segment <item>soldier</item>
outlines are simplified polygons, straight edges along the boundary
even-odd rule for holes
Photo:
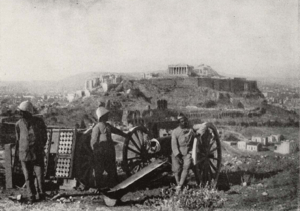
[[[191,128],[189,126],[187,117],[180,113],[177,118],[179,122],[179,126],[172,131],[172,138],[171,142],[172,152],[172,168],[175,178],[177,186],[176,187],[176,192],[179,193],[182,189],[183,185],[187,182],[186,181],[189,171],[192,166],[192,155],[193,141],[197,134],[203,135],[206,129],[206,124],[197,125],[197,127]]]
[[[97,107],[96,114],[98,119],[98,123],[94,127],[92,131],[91,142],[91,147],[93,151],[94,163],[96,186],[97,188],[101,188],[103,181],[103,172],[106,171],[108,175],[108,187],[112,187],[117,184],[118,180],[117,176],[116,161],[116,155],[113,141],[111,135],[111,133],[117,134],[121,136],[126,137],[127,135],[120,130],[107,123],[109,115],[109,111],[103,107]]]
[[[43,187],[44,177],[44,147],[46,143],[47,139],[47,134],[46,127],[44,121],[40,118],[32,116],[33,112],[33,105],[28,101],[24,101],[19,105],[18,109],[22,118],[17,122],[15,126],[16,130],[16,144],[19,154],[19,158],[21,162],[23,172],[25,179],[27,192],[29,200],[29,203],[33,203],[36,200],[41,200],[45,198],[45,195]],[[34,175],[36,178],[36,184],[34,181]]]
[[[194,133],[192,129],[188,128],[188,123],[187,119],[183,114],[179,114],[177,118],[179,122],[179,126],[175,129],[173,130],[172,135],[171,145],[172,147],[172,168],[175,178],[177,186],[176,189],[177,193],[181,190],[183,185],[185,184],[187,176],[192,164],[192,150],[194,135]]]

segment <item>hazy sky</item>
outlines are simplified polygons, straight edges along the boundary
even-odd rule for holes
[[[185,63],[195,66],[204,63],[221,73],[245,75],[245,76],[294,77],[298,74],[297,62],[298,0],[102,0],[0,0],[0,80],[54,80],[86,71],[105,71],[124,72],[165,70],[169,64]]]

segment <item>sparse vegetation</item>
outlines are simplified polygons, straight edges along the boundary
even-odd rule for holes
[[[205,101],[203,105],[205,108],[212,108],[217,106],[217,103],[216,102],[212,100],[207,100],[209,101]]]
[[[183,191],[178,194],[175,193],[174,187],[167,188],[163,188],[158,196],[148,198],[144,201],[144,205],[152,207],[156,207],[157,209],[166,210],[176,210],[180,208],[184,210],[188,209],[189,210],[197,210],[205,208],[220,208],[225,204],[226,199],[219,191],[207,185],[204,187],[185,187]]]

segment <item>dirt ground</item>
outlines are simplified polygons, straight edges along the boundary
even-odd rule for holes
[[[222,166],[217,187],[218,193],[224,201],[223,207],[201,210],[221,210],[219,211],[231,210],[300,210],[299,202],[300,198],[299,189],[299,151],[293,154],[283,155],[277,154],[271,151],[265,151],[257,153],[244,152],[239,150],[234,146],[230,146],[223,144],[222,151]],[[65,197],[65,200],[50,200],[51,197],[44,201],[29,205],[9,199],[9,196],[16,196],[20,194],[26,196],[25,189],[12,189],[6,190],[1,186],[0,203],[0,210],[29,210],[33,211],[38,210],[48,211],[73,210],[91,210],[96,211],[107,210],[126,211],[132,210],[136,211],[149,210],[183,210],[185,209],[171,207],[157,202],[161,202],[159,198],[163,189],[170,188],[174,183],[174,179],[169,170],[162,172],[158,172],[155,176],[164,175],[161,177],[155,177],[156,181],[145,178],[132,186],[115,207],[107,207],[104,202],[103,195],[95,196],[82,196]],[[58,190],[58,193],[77,194],[88,194],[90,191],[68,190],[69,191]],[[190,171],[189,180],[189,185],[194,187],[195,183],[194,175]],[[46,191],[51,196],[55,195],[57,192]],[[120,174],[120,180],[125,178]],[[242,133],[247,136],[248,131]]]
[[[299,152],[288,155],[281,155],[269,153],[252,154],[252,156],[236,155],[231,153],[227,153],[228,150],[224,150],[223,157],[223,166],[218,185],[218,190],[221,196],[226,201],[222,207],[213,209],[216,210],[299,210],[298,200],[300,199],[299,194]],[[106,210],[164,210],[174,210],[174,208],[163,206],[155,206],[156,203],[149,203],[150,199],[160,195],[161,190],[170,186],[174,181],[171,173],[165,173],[165,176],[153,182],[142,181],[137,185],[132,187],[129,192],[122,197],[121,202],[114,207],[107,207],[104,202],[103,195],[96,196],[74,197],[70,198],[66,197],[67,202],[47,200],[42,202],[38,202],[32,205],[27,205],[23,203],[13,201],[8,198],[10,196],[15,196],[19,194],[26,195],[23,189],[1,190],[0,210],[40,210],[47,211],[53,210],[57,211],[64,210],[93,210],[97,211]],[[68,194],[82,193],[86,194],[88,191],[81,191],[77,190],[65,191],[60,190],[59,193],[70,193]],[[195,184],[193,175],[191,172],[189,185]],[[52,193],[48,191],[49,196]],[[246,182],[245,186],[242,182]],[[176,210],[184,210],[180,208]]]

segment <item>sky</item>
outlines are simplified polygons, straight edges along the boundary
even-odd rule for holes
[[[201,64],[209,65],[215,70],[220,73],[253,77],[268,77],[283,78],[299,76],[298,59],[298,0],[161,0],[157,1],[149,0],[0,0],[0,81],[13,80],[57,80],[73,75],[86,72],[144,72],[166,70],[170,64],[185,63],[196,67]]]

